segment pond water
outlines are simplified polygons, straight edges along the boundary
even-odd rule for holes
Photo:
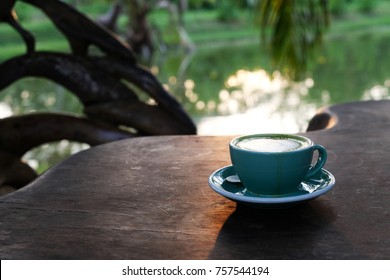
[[[373,99],[377,100],[390,98],[390,30],[384,30],[376,33],[357,33],[341,37],[327,38],[322,48],[317,54],[309,68],[310,72],[304,81],[291,83],[278,72],[268,73],[269,61],[266,55],[262,54],[258,44],[230,44],[230,46],[201,48],[191,54],[171,54],[156,58],[151,69],[159,79],[181,102],[198,126],[198,135],[232,135],[250,133],[276,132],[295,133],[305,131],[308,123],[318,109],[325,106],[346,102]],[[3,90],[0,96],[0,118],[15,114],[22,114],[35,111],[51,111],[81,114],[82,107],[79,101],[62,87],[41,79],[28,78],[22,80]],[[88,147],[88,145],[62,141],[56,145],[45,145],[28,153],[25,158],[32,165],[42,171],[68,155]]]
[[[274,132],[282,132],[293,133],[305,131],[309,121],[320,107],[352,101],[389,98],[390,76],[390,31],[371,34],[354,34],[342,37],[328,38],[310,66],[310,72],[305,80],[293,83],[288,81],[278,72],[268,73],[269,62],[266,56],[262,55],[258,45],[237,46],[225,47],[221,49],[201,49],[187,62],[185,73],[167,68],[171,63],[165,63],[158,72],[160,77],[184,104],[197,123],[199,134],[210,135]]]

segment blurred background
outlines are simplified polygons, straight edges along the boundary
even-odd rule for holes
[[[276,5],[284,1],[229,0],[123,1],[95,0],[65,1],[92,18],[111,28],[130,44],[137,53],[139,62],[149,68],[166,88],[178,99],[196,123],[199,135],[230,135],[271,132],[296,133],[305,131],[309,121],[320,108],[334,104],[353,101],[390,99],[390,0],[359,0],[299,1],[304,7],[295,7],[295,13],[284,14]],[[47,80],[36,78],[26,78],[15,83],[0,92],[0,118],[37,111],[64,112],[82,115],[82,106],[78,99],[64,88]],[[37,49],[69,52],[68,44],[47,18],[36,9],[22,2],[17,2],[15,9],[22,25],[33,33],[37,40]],[[68,155],[88,147],[87,145],[64,140],[55,144],[46,144],[29,152],[24,158],[40,173]],[[0,24],[0,63],[25,52],[25,46],[19,35],[7,25]],[[273,31],[282,27],[286,36],[274,39]],[[309,12],[314,12],[313,26],[301,21],[303,17],[313,15]],[[305,42],[296,42],[296,34],[304,32]],[[302,53],[288,45],[287,38],[294,45],[303,46]],[[326,12],[320,6],[326,2]],[[281,52],[288,50],[285,59]],[[290,71],[295,62],[296,71]],[[307,48],[307,41],[311,42]]]

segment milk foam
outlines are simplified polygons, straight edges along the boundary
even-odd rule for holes
[[[248,138],[250,139],[245,139],[237,143],[237,146],[243,149],[255,151],[266,152],[282,152],[295,150],[301,148],[305,144],[297,140],[291,139],[266,138]]]

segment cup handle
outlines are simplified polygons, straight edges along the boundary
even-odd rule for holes
[[[313,153],[316,149],[318,152],[318,158],[314,166],[310,167],[310,168],[306,176],[306,177],[310,177],[314,175],[319,171],[321,170],[321,169],[324,165],[327,159],[327,153],[326,149],[323,146],[316,144],[313,147]]]

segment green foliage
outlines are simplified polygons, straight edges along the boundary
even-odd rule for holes
[[[358,7],[361,12],[366,13],[370,13],[374,10],[378,3],[378,1],[376,0],[359,0],[358,3]]]
[[[238,11],[239,7],[239,3],[235,0],[226,0],[224,1],[219,1],[218,4],[218,18],[220,21],[227,22],[237,21],[239,19],[239,15]]]
[[[346,0],[329,0],[329,10],[332,15],[337,16],[342,16],[346,11],[346,4],[347,6]]]
[[[325,2],[318,0],[304,0],[300,1],[278,0],[262,0],[259,12],[259,19],[262,30],[262,39],[273,60],[275,68],[294,80],[300,80],[306,73],[308,61],[310,57],[320,43],[323,35],[329,23],[329,19],[328,10]]]
[[[190,9],[200,9],[205,8],[212,9],[216,7],[216,4],[218,0],[188,0],[188,4]]]

